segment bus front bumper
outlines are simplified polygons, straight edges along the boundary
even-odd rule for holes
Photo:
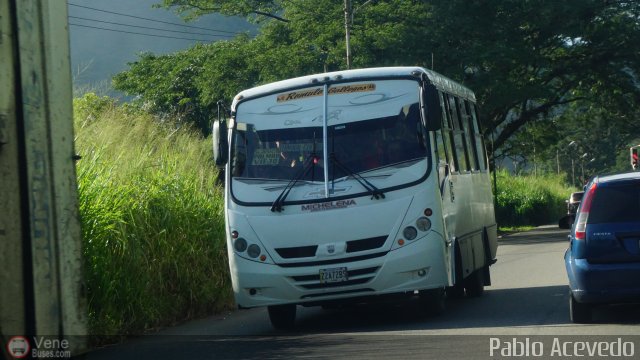
[[[400,293],[411,293],[416,290],[443,288],[448,285],[449,276],[445,263],[446,252],[444,242],[439,235],[432,233],[378,257],[349,262],[299,267],[282,267],[278,265],[262,263],[245,259],[234,254],[230,263],[233,286],[237,305],[243,308],[285,304],[301,304]],[[349,275],[347,281],[320,284],[320,272],[328,272],[345,267]]]

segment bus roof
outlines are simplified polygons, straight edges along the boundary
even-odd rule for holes
[[[319,86],[326,82],[334,82],[355,81],[366,78],[376,78],[380,79],[387,78],[414,76],[418,76],[422,73],[426,74],[427,78],[440,90],[451,94],[456,95],[474,102],[476,101],[475,94],[468,88],[448,78],[433,71],[419,67],[380,67],[378,68],[370,68],[338,71],[311,75],[288,79],[267,84],[241,91],[233,100],[232,109],[234,112],[238,102],[244,99],[263,96],[269,94],[285,91],[295,88],[302,88],[308,86]]]

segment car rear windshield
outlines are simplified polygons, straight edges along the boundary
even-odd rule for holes
[[[594,224],[603,223],[640,222],[640,181],[634,181],[632,182],[626,182],[619,184],[610,184],[597,188],[589,214],[588,223]]]

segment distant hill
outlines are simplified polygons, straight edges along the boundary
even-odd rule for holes
[[[89,89],[106,94],[112,93],[110,84],[112,75],[127,69],[127,62],[135,61],[140,52],[151,52],[157,54],[167,54],[187,48],[197,43],[228,39],[236,33],[248,31],[254,34],[257,28],[242,18],[226,17],[215,14],[203,17],[196,21],[186,23],[175,14],[164,9],[156,9],[151,7],[161,0],[69,0],[70,41],[72,72],[75,90],[83,92]],[[174,23],[187,26],[173,25]]]

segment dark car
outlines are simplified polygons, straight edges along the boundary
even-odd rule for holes
[[[585,194],[578,211],[578,215],[569,237],[570,245],[565,254],[565,262],[571,292],[570,297],[570,313],[572,322],[581,323],[591,321],[591,309],[594,305],[631,302],[640,302],[640,172],[594,177],[585,188]]]
[[[571,193],[568,200],[566,200],[567,213],[564,217],[559,220],[559,228],[570,229],[575,219],[576,213],[582,199],[584,191],[580,191]]]

